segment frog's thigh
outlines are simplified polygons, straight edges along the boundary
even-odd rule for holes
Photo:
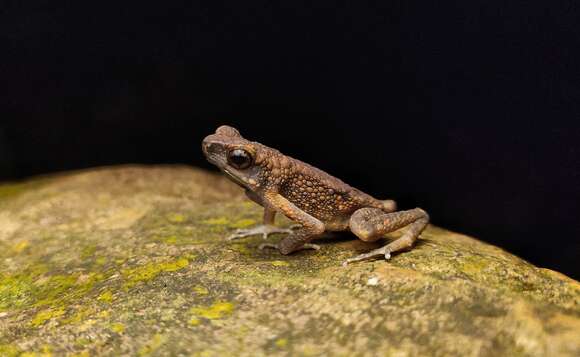
[[[397,230],[421,219],[428,217],[424,211],[418,208],[410,210],[387,213],[380,209],[374,208],[362,208],[353,213],[349,222],[350,230],[360,239],[364,241],[371,242],[378,240],[385,234]]]

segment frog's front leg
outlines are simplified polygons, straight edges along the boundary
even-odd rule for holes
[[[424,210],[417,208],[410,210],[390,213],[386,213],[382,210],[374,208],[363,208],[356,211],[351,217],[349,222],[349,226],[352,232],[364,241],[376,241],[385,234],[409,225],[409,227],[403,236],[385,246],[346,260],[342,265],[346,265],[351,262],[363,260],[379,256],[384,256],[388,261],[392,253],[411,247],[421,233],[426,227],[429,222],[429,216]]]
[[[268,193],[264,195],[264,200],[271,206],[291,220],[299,223],[301,227],[293,232],[288,236],[284,238],[277,244],[264,244],[260,245],[260,249],[268,247],[278,249],[282,254],[286,255],[302,249],[319,249],[318,245],[307,243],[317,236],[321,234],[326,230],[324,224],[319,220],[302,210],[279,194],[275,193]]]
[[[261,234],[265,241],[271,233],[272,234],[284,233],[289,234],[294,231],[290,228],[279,228],[274,225],[276,212],[274,208],[270,207],[260,196],[250,190],[246,190],[246,196],[256,203],[264,207],[263,222],[264,223],[248,229],[238,229],[231,235],[226,238],[228,240],[233,240],[250,236]]]

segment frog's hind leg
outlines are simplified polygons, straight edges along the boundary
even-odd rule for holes
[[[346,265],[351,262],[363,260],[379,256],[384,256],[387,261],[392,253],[408,248],[410,248],[427,225],[429,221],[429,216],[424,210],[417,208],[411,210],[387,213],[380,209],[372,208],[362,208],[353,213],[350,219],[349,224],[350,230],[363,241],[376,241],[385,234],[409,225],[403,236],[383,247],[361,255],[346,260],[342,265]]]

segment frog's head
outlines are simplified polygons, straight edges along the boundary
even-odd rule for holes
[[[243,138],[237,129],[224,125],[218,128],[215,133],[208,136],[202,141],[202,149],[204,154],[209,162],[215,165],[231,179],[238,184],[248,189],[255,190],[259,188],[262,184],[263,179],[268,176],[266,172],[268,168],[265,158],[270,156],[276,151],[258,143],[249,141]]]

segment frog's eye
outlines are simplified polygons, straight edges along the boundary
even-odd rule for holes
[[[245,150],[241,149],[233,149],[228,154],[228,163],[232,166],[237,169],[245,169],[251,166],[253,159],[249,152]]]

